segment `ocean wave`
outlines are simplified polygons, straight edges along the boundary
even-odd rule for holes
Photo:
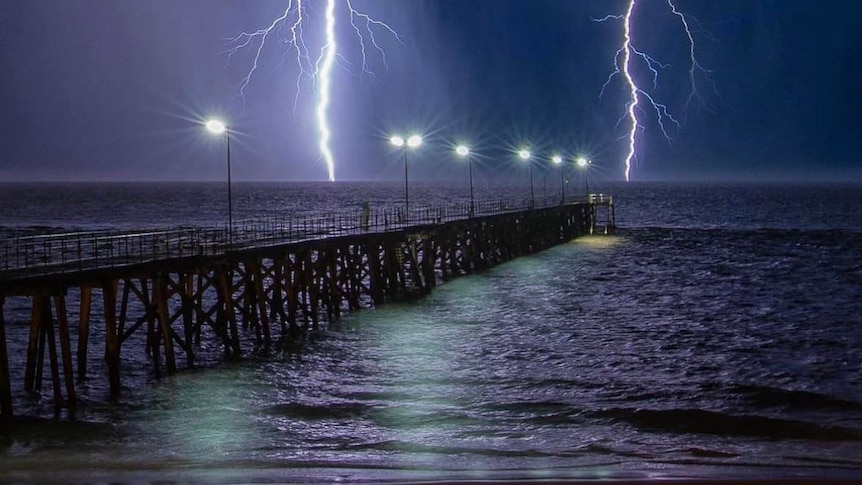
[[[841,411],[862,411],[862,403],[850,400],[808,391],[782,389],[764,386],[750,385],[738,385],[730,388],[730,392],[741,395],[748,403],[757,407],[766,408],[777,407],[786,410],[798,410],[809,411],[818,410]]]
[[[708,434],[712,435],[752,437],[772,439],[798,439],[822,441],[862,441],[862,429],[857,429],[819,424],[803,421],[755,415],[736,415],[700,409],[667,409],[663,410],[612,408],[589,413],[592,417],[620,423],[626,423],[647,431],[689,434]]]

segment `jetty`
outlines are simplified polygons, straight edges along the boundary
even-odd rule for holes
[[[41,394],[44,380],[51,384],[56,415],[64,407],[72,416],[77,406],[75,383],[87,375],[87,350],[92,340],[103,346],[111,397],[120,395],[123,350],[145,352],[157,377],[196,365],[202,334],[216,341],[226,357],[243,355],[243,341],[261,346],[301,341],[305,334],[339,318],[344,313],[383,304],[388,301],[422,296],[443,282],[592,233],[613,233],[615,225],[613,198],[600,194],[563,199],[550,203],[491,201],[412,209],[409,214],[399,209],[368,210],[299,219],[289,217],[243,220],[226,227],[207,228],[185,227],[156,231],[126,232],[97,231],[17,237],[0,242],[0,418],[12,418],[13,410],[9,361],[24,362],[23,389]],[[24,299],[31,308],[26,353],[9,355],[3,306],[11,298]],[[75,308],[76,321],[70,321],[70,306]],[[93,315],[95,305],[103,315]]]

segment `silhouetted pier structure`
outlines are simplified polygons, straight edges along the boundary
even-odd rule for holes
[[[211,332],[227,356],[240,356],[243,338],[268,347],[275,338],[298,342],[307,331],[336,319],[344,312],[384,303],[389,300],[425,294],[441,282],[554,246],[585,234],[614,231],[614,210],[612,198],[596,195],[547,205],[503,202],[484,202],[413,210],[407,219],[399,210],[357,212],[306,219],[263,219],[238,222],[229,235],[228,228],[190,228],[130,233],[88,232],[22,237],[0,242],[0,390],[0,417],[12,417],[12,397],[3,306],[8,297],[28,298],[31,306],[28,344],[25,357],[24,390],[41,393],[47,355],[56,413],[65,405],[72,414],[76,408],[75,373],[80,380],[87,374],[87,350],[91,336],[103,337],[111,394],[117,397],[121,388],[121,350],[130,337],[143,332],[143,349],[158,375],[174,373],[181,365],[194,366],[203,331]],[[102,299],[103,325],[91,330],[93,296]],[[71,329],[68,305],[78,305],[78,320]],[[77,335],[74,369],[72,334]]]

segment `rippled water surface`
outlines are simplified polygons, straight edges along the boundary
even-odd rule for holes
[[[147,480],[179,477],[234,481],[303,481],[425,479],[728,477],[862,477],[862,192],[859,187],[632,185],[606,187],[617,196],[618,235],[587,237],[445,284],[419,302],[393,304],[352,314],[312,337],[301,351],[278,349],[156,380],[143,356],[124,350],[124,397],[110,404],[98,348],[90,351],[94,367],[81,389],[83,404],[76,422],[50,420],[50,399],[22,393],[21,364],[12,364],[17,406],[43,418],[15,421],[0,434],[0,477],[39,477],[60,472],[91,479],[118,477]],[[314,211],[308,196],[288,203],[274,195],[272,186],[246,187],[247,210],[284,210],[273,199],[298,211]],[[13,300],[5,308],[12,355],[23,358],[29,307]],[[398,203],[398,188],[355,186],[352,199],[370,198],[377,206]],[[87,213],[54,218],[46,211],[38,226],[55,227],[87,225]],[[463,199],[465,191],[426,189],[428,203]],[[183,219],[182,215],[139,209],[146,224]],[[18,231],[28,223],[14,210],[0,224]],[[487,189],[487,195],[511,195],[512,189]]]

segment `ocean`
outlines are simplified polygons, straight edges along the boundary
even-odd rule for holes
[[[212,481],[225,483],[446,480],[862,478],[862,185],[603,183],[591,188],[614,196],[618,229],[614,236],[589,236],[441,285],[423,299],[354,312],[310,337],[302,349],[274,349],[156,379],[143,352],[123,351],[123,394],[117,402],[109,402],[107,379],[98,346],[92,347],[87,378],[78,384],[80,407],[75,420],[53,419],[49,382],[44,396],[24,393],[22,376],[29,310],[26,301],[9,297],[5,309],[16,413],[30,416],[0,426],[0,481],[68,480],[86,482]],[[224,184],[105,184],[0,184],[0,232],[3,236],[96,229],[124,230],[188,225],[219,226],[226,222]],[[403,185],[362,183],[311,184],[246,183],[234,185],[234,218],[311,215],[400,205]],[[469,200],[466,185],[411,184],[411,205],[438,205]],[[523,187],[480,187],[476,199],[524,198],[530,193]],[[537,186],[536,197],[559,197],[551,188]]]

